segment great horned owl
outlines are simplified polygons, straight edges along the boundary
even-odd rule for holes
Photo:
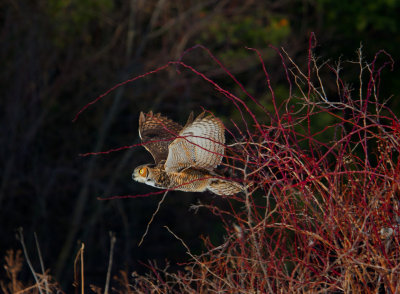
[[[139,122],[139,135],[145,147],[153,156],[155,164],[147,164],[136,167],[132,175],[133,180],[163,189],[172,189],[190,192],[202,192],[208,190],[218,195],[231,195],[243,191],[243,187],[238,183],[221,178],[214,170],[221,163],[225,149],[225,142],[224,127],[220,120],[210,115],[206,117],[204,111],[193,121],[193,113],[191,113],[184,127],[160,114],[153,114],[150,110],[148,114],[140,113]]]

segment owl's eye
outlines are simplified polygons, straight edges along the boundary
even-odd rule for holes
[[[148,172],[146,167],[144,167],[139,170],[139,174],[144,177],[147,177],[147,174]]]

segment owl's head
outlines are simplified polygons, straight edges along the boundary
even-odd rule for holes
[[[132,179],[139,182],[156,187],[154,179],[154,172],[151,164],[144,164],[146,165],[142,165],[135,168],[133,173],[132,175]]]

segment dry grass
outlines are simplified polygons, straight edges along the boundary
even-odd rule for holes
[[[8,281],[0,281],[0,287],[4,294],[17,294],[30,293],[34,294],[39,293],[63,293],[60,288],[57,282],[49,275],[47,270],[44,274],[36,273],[35,274],[38,281],[37,283],[24,283],[20,280],[19,275],[22,270],[23,265],[24,261],[21,250],[13,251],[15,250],[10,250],[6,252],[4,268],[5,269]]]

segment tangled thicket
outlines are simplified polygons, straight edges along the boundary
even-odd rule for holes
[[[358,61],[349,65],[360,67],[358,85],[352,89],[340,77],[341,63],[334,67],[327,63],[320,64],[310,50],[308,66],[305,72],[283,51],[281,57],[286,63],[285,67],[291,95],[278,105],[265,66],[260,58],[274,107],[271,113],[254,100],[265,115],[271,118],[268,125],[260,122],[246,102],[254,98],[243,89],[247,99],[241,99],[211,81],[218,91],[235,103],[242,115],[242,125],[231,132],[236,141],[227,147],[227,167],[234,168],[247,188],[245,195],[227,198],[231,208],[227,210],[211,205],[198,204],[194,207],[209,209],[219,216],[226,232],[223,244],[214,245],[208,238],[204,239],[207,251],[200,255],[194,255],[179,236],[174,235],[186,248],[190,259],[182,270],[174,273],[151,263],[151,273],[145,276],[136,275],[130,289],[144,293],[149,290],[159,293],[190,293],[227,292],[254,293],[258,291],[276,293],[313,292],[376,293],[380,291],[395,293],[400,291],[399,201],[400,191],[400,123],[395,114],[378,99],[381,70],[392,65],[392,59],[384,52],[379,52],[370,64],[362,58],[362,49],[358,51]],[[321,127],[321,121],[329,122]]]
[[[193,254],[182,238],[167,228],[174,237],[178,239],[187,250],[188,260],[177,272],[150,262],[148,275],[133,274],[132,279],[124,272],[116,278],[120,285],[113,290],[123,293],[206,293],[213,292],[252,293],[292,293],[296,292],[375,293],[382,291],[395,294],[400,291],[399,201],[400,191],[400,122],[394,113],[378,98],[381,71],[394,63],[384,51],[378,53],[370,63],[362,58],[362,50],[358,50],[358,61],[345,64],[359,68],[358,84],[348,85],[341,77],[340,73],[343,63],[333,67],[328,63],[319,62],[314,56],[310,45],[309,59],[305,70],[296,64],[284,51],[277,51],[282,61],[289,89],[289,98],[277,100],[267,70],[260,56],[260,68],[265,72],[266,88],[273,105],[272,112],[255,99],[226,68],[219,64],[242,90],[244,95],[241,99],[182,61],[171,63],[185,67],[213,85],[217,91],[235,105],[242,118],[228,131],[234,142],[228,145],[225,163],[226,170],[234,170],[234,177],[240,180],[246,188],[245,193],[225,198],[230,209],[199,203],[194,209],[208,209],[219,216],[225,230],[224,243],[215,245],[207,236],[203,239],[207,250],[199,255]],[[91,288],[100,293],[100,288]],[[157,70],[164,70],[168,65]]]

